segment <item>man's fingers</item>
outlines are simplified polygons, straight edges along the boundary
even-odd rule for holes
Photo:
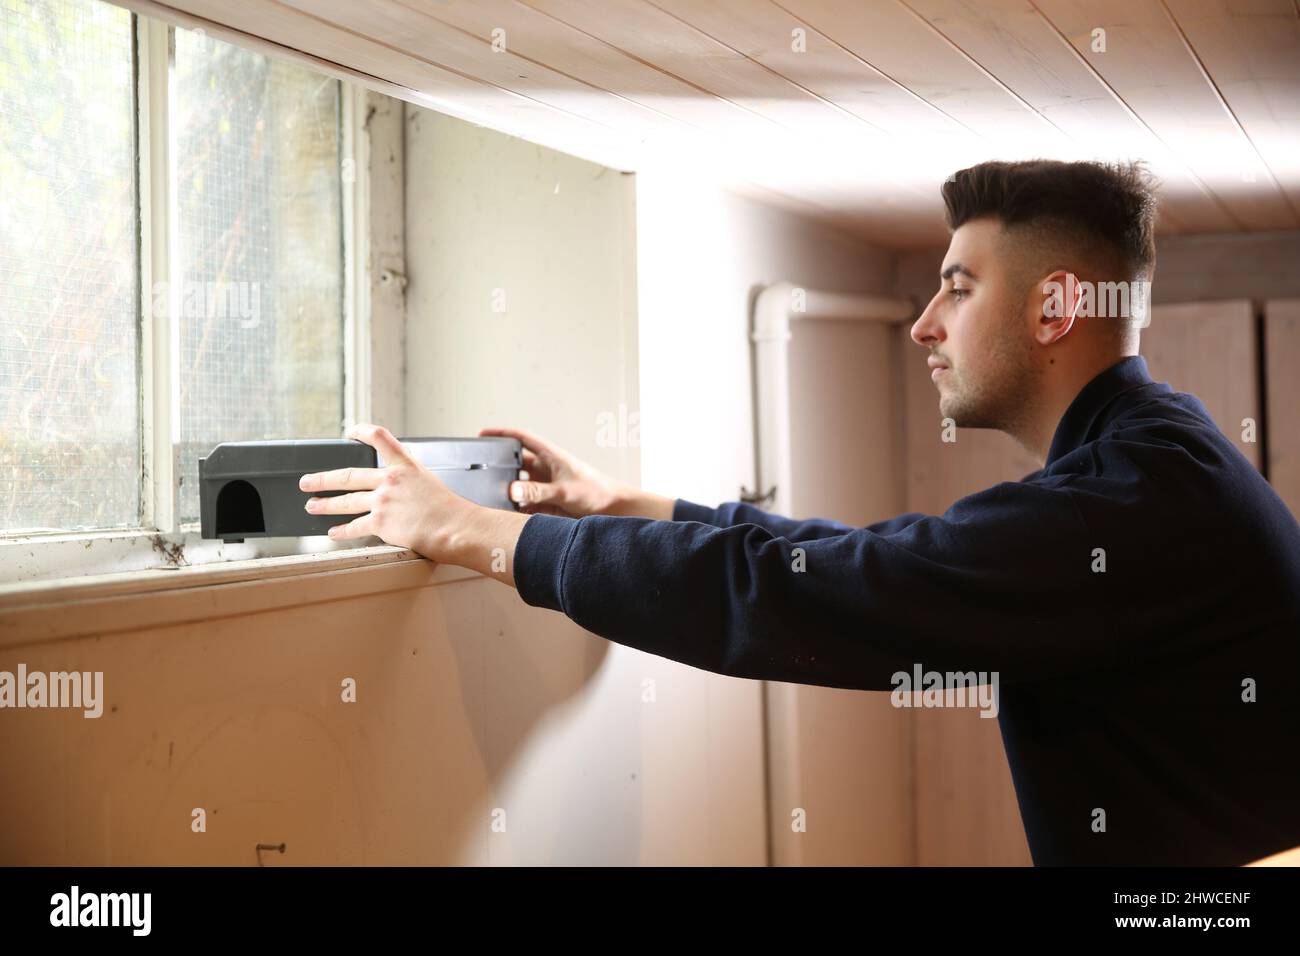
[[[384,475],[384,469],[355,467],[340,469],[303,475],[300,479],[300,490],[312,492],[340,490],[372,490],[379,485]]]
[[[317,497],[310,498],[305,505],[305,511],[316,514],[346,514],[361,515],[373,510],[372,495],[368,492],[354,492],[335,496]]]
[[[549,465],[531,451],[524,449],[522,456],[523,470],[527,472],[530,479],[541,481],[552,481],[552,474]]]
[[[547,458],[559,460],[557,450],[543,439],[525,430],[505,428],[482,428],[479,433],[481,437],[496,436],[517,438],[523,445],[522,452],[522,461],[523,469],[529,472],[530,478],[542,481],[552,481],[552,470]]]
[[[412,461],[407,451],[386,427],[366,423],[350,425],[345,432],[345,437],[363,442],[375,448],[381,455],[386,466],[401,461]]]

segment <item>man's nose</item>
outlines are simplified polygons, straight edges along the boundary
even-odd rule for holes
[[[943,341],[946,336],[937,314],[940,295],[936,294],[916,321],[911,327],[910,336],[914,342],[923,347],[930,348]]]

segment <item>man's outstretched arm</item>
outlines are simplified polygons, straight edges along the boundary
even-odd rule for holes
[[[864,529],[806,542],[791,542],[751,523],[719,528],[697,522],[600,515],[573,518],[543,514],[525,515],[481,507],[453,493],[432,473],[418,466],[386,430],[349,431],[350,436],[375,441],[389,464],[385,469],[352,469],[349,487],[372,487],[335,498],[314,498],[309,511],[364,515],[331,532],[337,539],[377,534],[390,543],[411,547],[433,560],[465,566],[516,587],[526,603],[561,611],[581,626],[607,639],[703,669],[732,676],[874,690],[891,689],[893,674],[921,665],[929,671],[999,672],[1004,682],[1075,674],[1113,665],[1123,637],[1101,623],[1098,576],[1091,573],[1091,544],[1069,493],[1024,483],[1004,483],[960,501],[942,516],[926,516],[888,535]],[[303,476],[306,490],[325,490],[336,476]]]
[[[748,523],[722,529],[697,523],[600,516],[573,519],[534,515],[518,535],[511,568],[515,585],[526,603],[561,611],[585,629],[615,642],[710,671],[737,677],[870,690],[889,690],[896,674],[921,665],[926,671],[999,673],[1006,683],[1078,674],[1110,665],[1120,636],[1099,624],[1096,576],[1091,574],[1087,537],[1073,505],[1063,494],[1034,486],[1005,483],[961,501],[942,516],[926,516],[889,535],[864,529],[797,543]]]
[[[778,536],[797,542],[842,535],[859,529],[845,523],[823,518],[793,519],[762,510],[749,503],[737,501],[725,502],[714,508],[679,498],[673,504],[670,515],[674,521],[695,521],[721,528],[742,524],[754,524]],[[888,534],[902,529],[926,515],[915,512],[903,514],[865,527],[879,534]]]

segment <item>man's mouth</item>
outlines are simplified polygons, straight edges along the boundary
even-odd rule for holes
[[[943,374],[949,370],[947,363],[934,357],[932,357],[926,361],[932,370],[931,375],[932,381],[937,381]]]

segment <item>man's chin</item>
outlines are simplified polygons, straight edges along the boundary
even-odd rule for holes
[[[958,396],[951,393],[947,393],[940,396],[939,408],[942,419],[951,419],[954,425],[958,427],[975,428],[989,427],[977,409],[973,409]]]
[[[961,404],[950,392],[945,392],[941,389],[939,401],[939,409],[942,417],[946,419],[952,419],[957,425],[962,424],[958,420],[962,416],[963,410]]]

